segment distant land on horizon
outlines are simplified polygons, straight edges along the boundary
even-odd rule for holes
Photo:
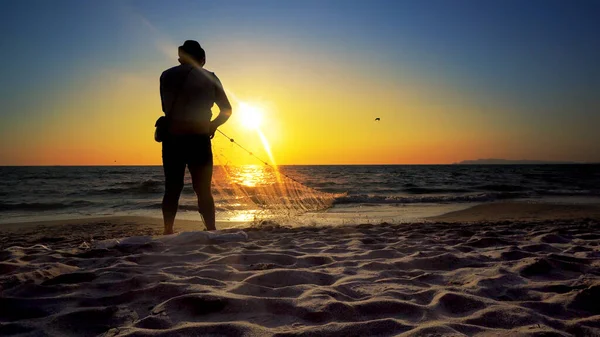
[[[466,160],[453,164],[460,165],[521,165],[544,164],[587,164],[582,162],[562,161],[554,161],[532,160],[518,160],[496,159],[491,158],[489,159]]]

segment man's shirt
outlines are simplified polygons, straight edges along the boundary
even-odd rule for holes
[[[208,134],[209,132],[212,113],[211,109],[214,103],[218,101],[222,95],[224,95],[222,86],[219,80],[215,74],[204,69],[194,67],[188,64],[178,65],[163,72],[160,78],[160,91],[163,110],[171,122],[171,132],[176,134],[180,133],[185,134],[191,133]]]

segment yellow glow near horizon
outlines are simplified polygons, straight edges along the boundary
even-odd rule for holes
[[[266,137],[260,129],[256,129],[263,145],[264,149],[268,155],[270,160],[271,160],[271,164],[275,169],[276,178],[278,182],[281,182],[281,177],[279,171],[278,171],[276,162],[274,157],[272,153],[270,145]]]

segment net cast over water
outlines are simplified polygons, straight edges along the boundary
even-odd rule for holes
[[[305,212],[312,212],[324,210],[333,206],[334,201],[345,193],[331,193],[319,191],[303,184],[296,179],[280,171],[277,165],[268,163],[218,129],[218,133],[213,140],[213,149],[215,164],[213,172],[213,182],[212,186],[217,208],[221,216],[231,221],[258,221],[266,219],[276,220],[301,214]],[[233,153],[238,156],[252,156],[257,163],[256,165],[232,165],[223,150],[229,146],[227,153]]]

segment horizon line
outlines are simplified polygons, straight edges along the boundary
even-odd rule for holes
[[[600,165],[600,162],[555,162],[523,163],[471,163],[465,164],[458,162],[454,163],[369,163],[333,164],[280,164],[275,166],[444,166],[491,166],[514,165],[525,165],[529,166],[542,165]],[[124,164],[120,165],[102,164],[93,165],[81,164],[69,164],[65,165],[59,164],[50,164],[48,165],[0,165],[0,167],[162,167],[162,164]],[[263,164],[218,165],[216,164],[213,166],[268,166]]]

